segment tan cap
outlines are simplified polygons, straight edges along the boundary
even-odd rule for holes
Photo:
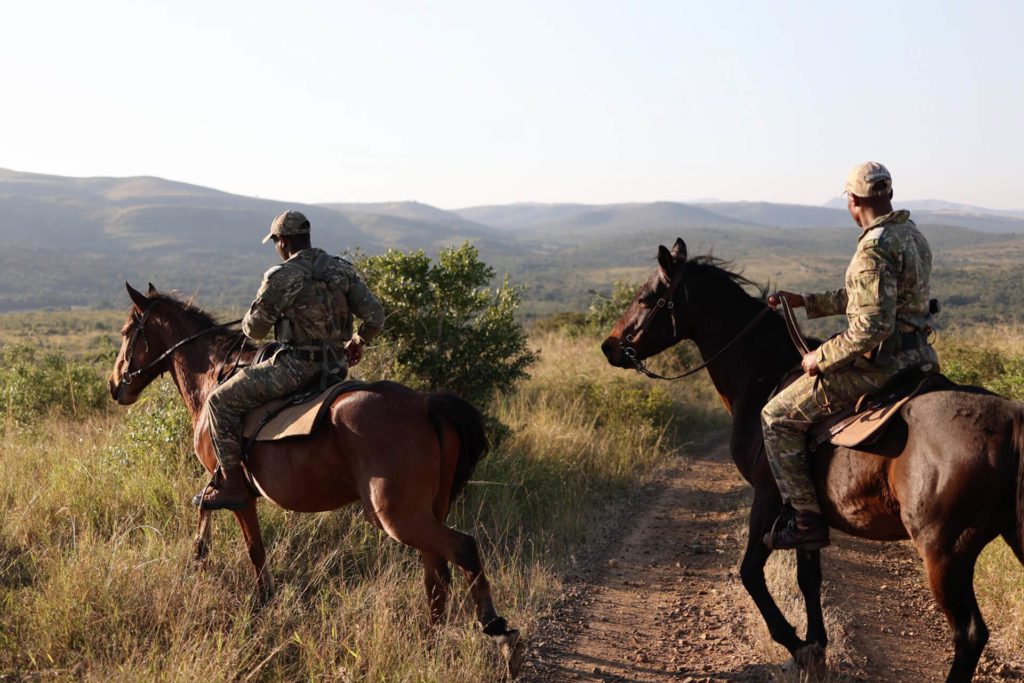
[[[270,232],[263,238],[262,243],[269,241],[274,236],[285,236],[310,233],[310,224],[307,218],[301,212],[290,210],[281,213],[276,216],[272,223]]]
[[[888,169],[880,163],[874,162],[865,162],[852,169],[846,178],[845,191],[859,197],[886,196],[892,191],[892,179]]]

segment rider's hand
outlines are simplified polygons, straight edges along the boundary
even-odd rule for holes
[[[347,343],[345,349],[349,368],[359,364],[363,354],[364,341],[357,335],[354,335],[351,340]]]
[[[803,296],[800,294],[782,290],[768,296],[767,304],[773,309],[781,305],[783,297],[787,300],[791,307],[796,308],[803,307],[805,303]]]
[[[820,373],[816,356],[817,356],[817,351],[812,351],[803,356],[801,363],[802,368],[806,374],[813,377]]]

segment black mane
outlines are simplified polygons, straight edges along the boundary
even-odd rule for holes
[[[769,294],[770,284],[761,284],[743,275],[740,271],[734,270],[733,262],[709,254],[695,256],[687,261],[687,267],[696,267],[712,276],[727,280],[741,288],[752,287],[757,293],[755,298],[765,302]]]
[[[152,301],[154,306],[161,303],[169,306],[184,316],[185,320],[198,331],[216,327],[221,324],[212,315],[195,305],[191,299],[183,299],[172,293],[162,292],[153,292],[147,296]],[[211,335],[215,347],[225,353],[228,349],[237,349],[245,337],[242,332],[225,328],[218,333]],[[247,347],[255,348],[256,347],[245,340]]]

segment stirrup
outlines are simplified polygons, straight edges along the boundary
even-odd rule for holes
[[[776,532],[779,528],[781,522],[783,528],[789,527],[795,525],[795,511],[787,505],[780,513],[772,525],[769,531],[762,536],[762,541],[769,549],[776,550],[773,542]]]
[[[205,498],[210,489],[218,489],[223,480],[222,469],[219,465],[212,474],[210,480],[191,500],[192,504],[199,509],[200,512],[204,511],[204,504]]]

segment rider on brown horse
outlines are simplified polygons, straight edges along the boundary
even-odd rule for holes
[[[310,246],[310,222],[299,211],[285,211],[274,218],[270,232],[263,241],[273,240],[283,263],[267,271],[256,297],[242,322],[242,330],[250,339],[261,340],[272,330],[283,346],[269,359],[241,369],[211,393],[207,405],[209,425],[222,476],[202,494],[201,506],[207,509],[242,509],[250,502],[251,496],[241,467],[243,418],[247,413],[265,402],[291,394],[322,374],[344,375],[348,364],[356,364],[362,356],[362,345],[380,332],[385,321],[382,306],[349,262]],[[353,313],[363,321],[357,334],[353,335]]]
[[[804,295],[781,291],[769,299],[771,306],[779,305],[783,296],[792,307],[805,307],[809,318],[846,313],[849,328],[802,357],[803,374],[769,401],[761,413],[766,454],[782,496],[796,510],[795,519],[785,512],[764,540],[770,547],[816,549],[830,544],[828,526],[822,515],[806,463],[806,434],[814,423],[831,414],[853,406],[860,396],[879,388],[898,371],[911,366],[930,364],[937,370],[937,356],[928,341],[929,290],[932,256],[928,243],[905,210],[892,211],[892,179],[886,167],[870,161],[853,168],[846,181],[847,209],[862,233],[845,277],[845,287],[834,291]]]

